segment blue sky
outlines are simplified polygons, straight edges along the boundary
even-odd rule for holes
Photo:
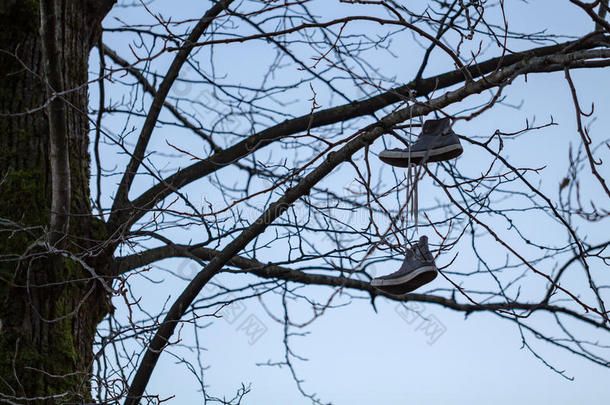
[[[291,338],[292,348],[309,361],[294,361],[305,391],[336,405],[383,404],[504,404],[525,403],[565,405],[580,403],[607,404],[609,370],[530,338],[530,343],[557,369],[566,371],[572,382],[552,371],[522,347],[520,335],[515,325],[491,313],[465,315],[430,304],[416,306],[418,313],[435,324],[433,328],[392,301],[377,299],[377,313],[367,300],[350,300],[344,295],[337,302],[348,305],[330,310],[303,331],[308,335]],[[204,378],[210,395],[231,397],[243,382],[252,386],[243,404],[309,404],[299,393],[287,369],[256,365],[283,359],[283,330],[256,299],[245,301],[222,318],[210,321],[210,325],[202,332],[199,353],[184,347],[173,348],[172,353],[205,366]],[[538,123],[548,122],[551,116],[559,125],[530,133],[506,145],[504,155],[523,167],[546,166],[539,176],[532,178],[540,189],[553,195],[567,170],[567,149],[579,141],[569,90],[562,73],[521,77],[505,92],[507,105],[499,105],[470,122],[459,121],[453,129],[466,136],[489,136],[498,129],[508,133],[523,128],[526,119]],[[592,24],[567,1],[541,0],[534,2],[511,2],[506,11],[511,29],[576,35],[588,32]],[[187,283],[169,275],[167,269],[188,277],[198,268],[185,260],[172,259],[161,262],[145,276],[132,279],[133,296],[143,298],[142,305],[152,313],[173,300]],[[162,397],[176,396],[169,403],[201,403],[197,379],[175,356],[164,353],[147,388]],[[583,106],[596,102],[596,120],[590,125],[593,138],[598,142],[608,137],[610,98],[608,91],[608,70],[573,72]],[[234,48],[217,50],[216,63],[220,72],[238,83],[246,83],[265,73],[264,48],[242,46],[237,57]],[[418,62],[417,51],[397,44],[394,58],[386,54],[376,61],[388,75],[409,80]],[[150,8],[176,20],[200,17],[208,3],[182,0],[173,2],[155,1]],[[565,242],[565,236],[557,234],[547,219],[523,215],[521,226],[533,240]],[[149,150],[164,151],[168,140],[198,150],[202,145],[168,125],[156,129]],[[147,18],[139,8],[116,9],[106,20],[105,27],[117,26],[114,16],[132,24]],[[341,15],[342,6],[336,1],[317,2],[313,6],[326,20]],[[343,168],[325,180],[325,184],[342,190],[353,179],[353,173]],[[476,152],[466,147],[459,166],[471,174],[479,170]],[[420,184],[421,208],[440,195],[428,178]],[[309,112],[309,89],[303,85],[301,101],[286,107],[295,116]],[[129,45],[118,35],[106,35],[106,43],[129,60]],[[465,250],[450,267],[463,272],[476,266],[474,257]],[[448,70],[447,59],[434,53],[425,77]],[[583,189],[592,200],[608,205],[595,181],[583,182]],[[107,167],[125,164],[125,156],[117,155],[111,146],[104,146]],[[176,241],[198,240],[197,230],[181,231],[173,229],[169,235]],[[447,110],[453,113],[489,99],[485,93]],[[507,253],[483,235],[483,249],[497,249],[496,261],[502,264]],[[111,133],[125,127],[124,117],[113,117],[104,124]],[[311,315],[307,306],[290,304],[295,317],[304,320]],[[222,274],[213,280],[228,287],[236,283],[234,275]],[[253,339],[244,329],[248,322],[257,322],[261,332]],[[593,241],[604,237],[603,226],[597,224],[587,236]],[[307,289],[312,296],[327,297],[332,290],[322,287]],[[398,261],[376,266],[378,274],[393,272]],[[202,191],[195,185],[184,188],[193,199],[201,201]],[[187,323],[181,334],[185,345],[195,344]],[[429,288],[450,288],[450,284],[439,276]],[[153,69],[161,73],[167,68],[167,60],[153,61]],[[533,294],[541,281],[534,279],[523,291]],[[120,317],[127,312],[120,298],[114,302]],[[389,185],[393,179],[387,167],[378,167]],[[323,99],[324,89],[319,89],[325,108],[343,101]],[[280,314],[277,300],[269,299],[270,312]],[[118,99],[125,94],[110,87],[108,97]],[[104,179],[104,190],[111,190],[117,178]],[[145,180],[135,184],[136,194],[151,183]],[[475,279],[472,288],[485,286],[488,281]],[[91,88],[93,106],[97,104],[96,86]],[[138,128],[142,120],[134,119],[126,126]],[[451,255],[439,257],[439,265],[447,264]],[[274,251],[267,251],[264,260],[274,260]],[[514,41],[514,50],[530,44]],[[97,69],[95,54],[92,58],[92,75]],[[194,74],[185,69],[180,77],[189,78]],[[380,141],[375,143],[375,153],[384,148]],[[197,93],[194,89],[179,88],[175,91]],[[602,174],[610,174],[606,166],[600,167]],[[222,199],[210,197],[213,202],[222,205]],[[296,69],[284,74],[300,74]],[[491,48],[485,57],[495,55]],[[162,156],[155,162],[164,165]]]

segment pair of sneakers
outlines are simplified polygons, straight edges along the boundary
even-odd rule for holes
[[[460,156],[463,150],[458,137],[451,128],[450,118],[446,118],[425,121],[421,133],[416,142],[404,149],[399,148],[383,151],[378,155],[382,161],[393,166],[406,167],[424,164],[428,162],[437,162],[449,160]],[[412,248],[407,250],[405,258],[399,270],[391,274],[373,279],[371,285],[387,293],[401,295],[411,292],[435,279],[438,273],[433,257],[429,250],[427,236],[422,236]]]

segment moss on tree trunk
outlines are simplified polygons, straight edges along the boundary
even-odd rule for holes
[[[37,0],[8,1],[0,5],[0,114],[0,178],[0,398],[19,403],[80,403],[90,398],[90,375],[93,358],[92,348],[96,326],[107,312],[107,299],[99,281],[92,280],[91,274],[71,258],[51,253],[44,245],[49,222],[51,180],[48,161],[49,149],[47,115],[43,106],[47,100],[39,30],[39,5]],[[85,10],[88,1],[61,0],[60,29],[61,70],[66,89],[79,88],[67,94],[66,100],[70,103],[65,117],[69,136],[72,194],[70,229],[65,250],[89,262],[99,274],[104,274],[104,260],[98,256],[94,263],[87,253],[94,248],[97,239],[91,235],[92,221],[89,199],[89,169],[87,103],[87,67],[92,37],[91,20]],[[33,402],[24,398],[40,398]]]

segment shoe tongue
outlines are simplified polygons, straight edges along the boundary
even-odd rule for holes
[[[417,242],[416,244],[414,244],[412,253],[415,258],[419,260],[420,260],[424,259],[424,255],[422,249]]]
[[[449,123],[449,120],[446,116],[445,118],[437,119],[426,120],[423,125],[422,130],[423,133],[433,133],[437,131]]]
[[[440,122],[440,120],[428,120],[426,121],[425,121],[422,128],[424,134],[425,133],[429,133],[434,132],[434,131],[438,126]]]

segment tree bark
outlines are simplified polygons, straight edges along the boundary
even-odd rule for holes
[[[94,255],[96,243],[104,239],[102,222],[92,218],[89,196],[89,169],[87,104],[88,57],[102,17],[100,10],[109,11],[112,1],[56,0],[55,26],[56,64],[51,70],[61,75],[62,89],[49,88],[48,71],[45,67],[40,30],[40,6],[37,0],[3,1],[0,10],[0,156],[0,402],[25,403],[81,403],[90,399],[90,377],[96,326],[109,309],[107,295],[100,282],[80,265],[85,261],[99,274],[104,274],[107,261]],[[50,246],[51,206],[52,187],[59,182],[51,177],[50,154],[49,95],[61,90],[68,90],[60,99],[62,107],[54,110],[64,128],[69,160],[69,227],[63,237],[62,252]]]

